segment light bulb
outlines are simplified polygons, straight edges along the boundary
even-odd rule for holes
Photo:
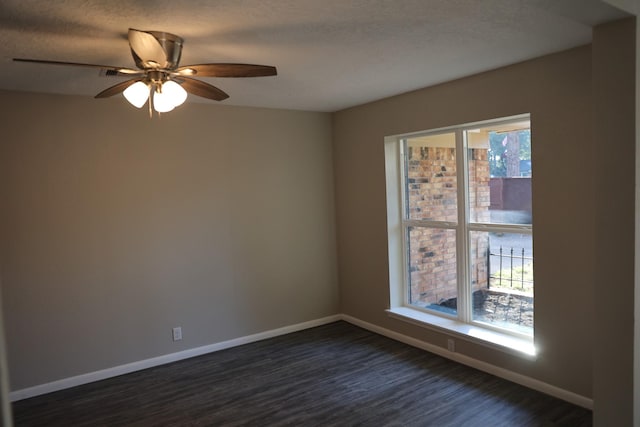
[[[174,105],[170,96],[163,92],[155,92],[153,98],[153,107],[157,112],[162,113],[168,112],[174,109]]]
[[[130,87],[124,90],[123,94],[127,101],[137,108],[141,108],[146,102],[149,97],[149,87],[143,81],[139,81],[129,86]]]
[[[170,80],[165,82],[162,86],[162,93],[170,99],[174,107],[176,107],[184,103],[187,97],[187,92],[182,86],[177,83]]]

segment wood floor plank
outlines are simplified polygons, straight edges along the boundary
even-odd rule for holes
[[[510,426],[592,426],[592,415],[590,411],[359,328],[343,321],[262,341],[13,403],[16,427],[47,426],[364,426]]]

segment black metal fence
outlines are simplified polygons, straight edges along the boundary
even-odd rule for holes
[[[525,255],[525,249],[507,248],[500,246],[497,253],[492,252],[491,247],[487,252],[488,278],[487,284],[490,289],[492,281],[500,287],[517,287],[524,289],[526,284],[529,287],[533,285],[533,281],[525,278],[525,271],[529,263],[533,261],[533,257]]]

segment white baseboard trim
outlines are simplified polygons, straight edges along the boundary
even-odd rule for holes
[[[234,347],[342,320],[387,337],[424,350],[538,391],[591,410],[593,409],[593,400],[538,380],[489,364],[459,353],[451,352],[443,348],[367,322],[345,314],[339,314],[326,317],[212,344],[109,368],[10,392],[9,397],[12,402],[53,392],[113,377],[161,365]]]
[[[368,330],[415,347],[422,349],[457,362],[491,374],[496,376],[566,401],[584,408],[593,410],[593,399],[568,391],[536,379],[519,374],[461,354],[449,351],[443,348],[364,321],[348,315],[342,314],[341,318],[345,321]]]
[[[340,314],[283,327],[208,345],[134,362],[127,364],[79,375],[14,391],[9,393],[9,398],[12,402],[49,393],[133,372],[169,363],[194,357],[278,336],[334,322],[343,319]]]

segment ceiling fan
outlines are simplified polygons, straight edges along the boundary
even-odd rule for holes
[[[183,42],[182,38],[174,34],[157,31],[143,31],[129,28],[128,41],[137,69],[122,67],[80,63],[20,58],[13,58],[14,61],[59,65],[99,68],[109,76],[126,76],[131,78],[110,87],[97,94],[94,98],[106,98],[121,93],[133,105],[140,109],[149,99],[149,111],[151,116],[152,108],[160,113],[169,111],[185,102],[188,92],[194,95],[218,101],[226,99],[230,96],[215,86],[194,78],[195,77],[256,77],[277,75],[276,67],[263,65],[228,63],[214,63],[179,66]]]

